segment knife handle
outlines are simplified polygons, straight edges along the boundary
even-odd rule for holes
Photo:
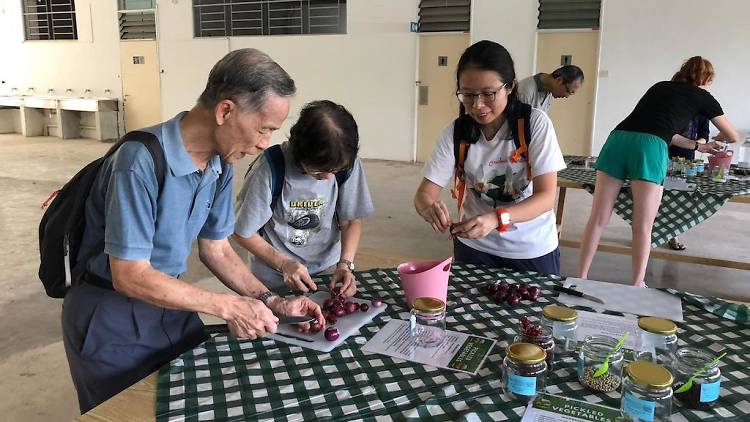
[[[204,331],[207,335],[220,334],[225,334],[229,333],[229,329],[227,324],[210,324],[204,326]]]
[[[582,297],[585,295],[582,292],[572,289],[557,285],[556,284],[553,288],[554,291],[556,291],[574,296],[578,297]]]

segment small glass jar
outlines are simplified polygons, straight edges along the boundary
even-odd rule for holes
[[[425,297],[420,297],[413,300],[410,318],[409,331],[411,336],[415,339],[415,345],[422,347],[435,347],[439,345],[445,337],[446,325],[446,307],[445,302],[437,298]]]
[[[521,400],[526,402],[534,398],[537,393],[544,391],[546,387],[546,377],[547,371],[546,354],[542,348],[536,345],[528,343],[512,343],[506,350],[506,356],[503,362],[503,385],[506,396],[512,400]]]
[[[550,327],[540,326],[541,333],[538,335],[534,335],[528,334],[522,325],[519,325],[518,330],[518,334],[514,339],[514,343],[530,343],[539,346],[546,353],[546,362],[548,369],[552,370],[553,366],[555,350],[555,341]]]
[[[542,326],[549,327],[552,331],[553,337],[555,341],[557,353],[574,351],[576,342],[575,333],[577,326],[577,312],[573,309],[561,306],[553,305],[549,305],[543,308]]]
[[[612,352],[618,341],[618,339],[606,336],[587,336],[584,341],[578,356],[578,378],[580,383],[592,391],[608,393],[617,390],[621,384],[624,358],[622,347]],[[594,373],[601,367],[610,351],[612,354],[609,360],[608,371],[598,377],[594,377]]]
[[[703,175],[705,171],[705,164],[703,160],[696,160],[695,163],[696,167],[696,171],[698,175]]]
[[[646,361],[637,361],[627,365],[625,369],[626,376],[623,380],[621,406],[621,411],[637,421],[661,422],[669,420],[671,416],[672,394],[672,387],[673,378],[671,373],[661,365]]]
[[[677,350],[673,356],[671,369],[674,376],[674,399],[681,405],[686,408],[704,410],[710,410],[719,399],[720,391],[721,373],[716,362],[712,363],[713,359],[711,355],[701,350],[690,347],[684,347]],[[708,365],[704,371],[696,375],[691,388],[684,392],[679,393],[675,392],[691,377],[702,369]]]
[[[676,351],[678,342],[677,331],[677,327],[675,323],[665,319],[653,317],[642,317],[638,321],[641,339],[641,351],[638,355],[638,360],[646,360],[663,364],[669,365],[672,354]],[[653,347],[656,356],[653,356],[650,351]]]

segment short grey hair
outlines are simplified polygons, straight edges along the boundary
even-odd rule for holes
[[[206,108],[212,108],[219,102],[225,99],[233,100],[244,111],[256,111],[261,109],[270,95],[275,95],[286,97],[294,95],[297,89],[294,82],[284,69],[266,54],[256,49],[246,48],[233,51],[226,55],[215,64],[209,74],[207,85],[197,101]]]

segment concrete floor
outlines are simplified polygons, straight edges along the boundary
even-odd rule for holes
[[[52,191],[58,188],[83,165],[103,154],[110,145],[90,140],[63,140],[46,137],[26,138],[16,135],[0,135],[0,155],[3,165],[0,171],[0,190],[6,198],[0,205],[0,237],[3,247],[0,251],[0,330],[0,412],[4,420],[45,421],[68,421],[77,415],[77,404],[62,346],[59,319],[61,301],[47,298],[36,275],[38,264],[37,226],[42,213],[40,205]],[[451,244],[444,236],[434,235],[412,209],[412,196],[420,178],[420,165],[380,161],[366,161],[365,166],[377,213],[365,223],[362,247],[385,250],[415,257],[445,257],[451,254]],[[747,272],[689,264],[652,260],[647,273],[647,284],[656,287],[672,287],[698,293],[750,301],[750,283]],[[682,237],[691,252],[713,257],[749,261],[750,216],[747,205],[729,203],[710,219]],[[579,189],[568,193],[564,238],[579,238],[589,212],[592,196]],[[593,279],[622,282],[629,279],[630,266],[629,257],[599,253],[589,276]],[[629,233],[628,225],[614,216],[604,239],[626,241]],[[566,275],[574,272],[578,256],[576,249],[562,248],[562,268]],[[187,281],[198,282],[211,275],[192,256]],[[237,166],[237,173],[243,174],[247,161]]]

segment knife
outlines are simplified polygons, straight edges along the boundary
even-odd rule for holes
[[[589,295],[574,289],[568,288],[561,286],[555,285],[552,290],[570,295],[583,298],[584,299],[598,303],[603,305],[604,301],[594,296]]]
[[[297,324],[310,322],[316,319],[310,316],[280,316],[278,324]],[[218,334],[229,333],[229,330],[227,324],[210,324],[204,326],[204,332],[209,335]]]

